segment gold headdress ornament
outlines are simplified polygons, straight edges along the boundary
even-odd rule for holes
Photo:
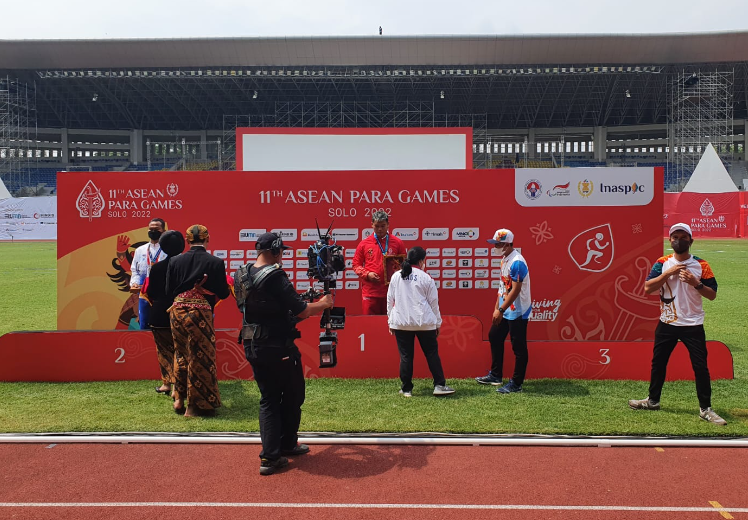
[[[187,241],[191,243],[194,242],[204,242],[209,236],[208,228],[202,225],[198,224],[191,226],[187,229],[186,234]]]

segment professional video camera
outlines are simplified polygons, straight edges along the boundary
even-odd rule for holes
[[[322,282],[324,291],[320,292],[311,287],[301,296],[310,302],[329,293],[337,287],[337,273],[345,270],[345,263],[342,246],[337,245],[331,235],[332,222],[324,234],[321,233],[319,226],[315,219],[319,239],[308,248],[308,275],[310,279]],[[319,336],[320,368],[331,368],[336,366],[337,362],[336,349],[338,342],[337,334],[334,330],[343,329],[345,322],[345,307],[334,307],[325,310],[320,320],[320,326],[323,330]]]

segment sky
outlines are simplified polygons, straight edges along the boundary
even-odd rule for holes
[[[748,0],[723,0],[708,8],[704,0],[616,0],[367,0],[128,0],[124,1],[40,0],[13,2],[5,0],[1,15],[5,20],[0,31],[0,40],[38,39],[182,38],[282,36],[376,36],[381,25],[385,36],[452,34],[479,35],[500,35],[594,33],[613,34],[748,31]]]

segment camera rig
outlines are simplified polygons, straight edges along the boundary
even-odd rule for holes
[[[302,293],[302,298],[311,302],[329,293],[337,287],[337,273],[345,270],[345,263],[342,246],[336,245],[335,241],[331,234],[332,222],[324,234],[320,230],[318,223],[315,219],[319,239],[309,247],[307,252],[308,262],[308,275],[310,279],[322,282],[322,292],[317,291],[314,287],[310,287],[306,292]],[[324,330],[319,335],[320,368],[331,368],[337,366],[337,358],[336,351],[338,340],[336,330],[343,329],[345,322],[345,307],[334,307],[330,309],[325,309],[320,320],[320,328]]]

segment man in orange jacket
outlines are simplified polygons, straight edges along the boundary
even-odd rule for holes
[[[391,255],[406,254],[405,244],[398,238],[388,233],[389,225],[388,214],[383,211],[375,211],[372,215],[372,226],[374,233],[360,242],[357,247],[353,261],[353,269],[362,281],[362,306],[364,315],[387,315],[387,306],[386,302],[387,290],[384,273],[384,255]]]

